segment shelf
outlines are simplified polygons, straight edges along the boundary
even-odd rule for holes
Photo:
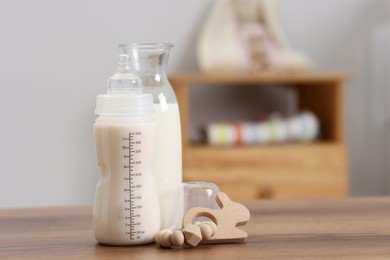
[[[343,142],[331,141],[322,141],[318,141],[310,142],[302,142],[280,143],[263,144],[243,145],[213,145],[202,143],[192,143],[186,148],[192,150],[190,151],[197,150],[205,150],[203,149],[209,150],[224,151],[233,150],[240,151],[249,150],[247,151],[256,150],[275,150],[298,149],[310,149],[320,147],[331,147],[343,145],[345,144]]]
[[[317,141],[315,142],[290,143],[270,144],[266,144],[244,145],[211,145],[200,143],[192,143],[186,148],[192,152],[208,150],[218,152],[224,152],[233,151],[238,152],[263,151],[261,150],[268,151],[287,151],[291,149],[293,150],[300,149],[304,150],[307,149],[316,149],[330,147],[338,147],[345,144],[331,141]]]
[[[337,81],[345,81],[351,79],[351,73],[345,72],[324,73],[316,72],[285,73],[271,72],[270,72],[256,74],[246,74],[242,73],[238,74],[206,73],[195,74],[197,73],[185,74],[179,74],[170,76],[169,80],[176,82],[181,81],[193,83],[201,83],[234,84],[238,83],[242,84],[249,83],[263,83],[261,84],[270,83],[280,84],[311,83],[319,83],[324,84]]]
[[[345,81],[351,78],[351,74],[347,72],[324,73],[316,72],[294,73],[280,73],[268,72],[257,74],[233,74],[199,73],[173,75],[169,79],[175,91],[179,103],[182,127],[184,181],[206,181],[215,183],[233,199],[276,198],[325,198],[346,196],[348,191],[347,156],[344,133],[344,91]],[[324,139],[313,143],[299,143],[264,145],[232,146],[214,146],[192,143],[189,137],[190,113],[190,88],[194,86],[203,85],[210,87],[214,85],[223,85],[236,87],[251,86],[262,86],[267,84],[284,85],[295,88],[298,98],[298,105],[300,110],[310,110],[319,118]]]

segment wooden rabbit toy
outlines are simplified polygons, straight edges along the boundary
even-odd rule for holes
[[[203,244],[216,243],[242,243],[246,241],[247,233],[237,228],[237,226],[245,225],[250,219],[250,211],[244,206],[242,204],[231,201],[226,193],[220,192],[217,195],[216,201],[221,209],[217,210],[208,208],[196,207],[189,209],[186,213],[183,219],[183,227],[185,227],[193,222],[196,217],[206,217],[213,221],[217,226],[217,231],[213,236],[206,240],[201,241]]]

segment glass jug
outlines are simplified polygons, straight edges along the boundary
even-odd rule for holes
[[[175,94],[168,80],[166,71],[170,48],[174,45],[167,43],[135,43],[133,44],[123,44],[119,45],[125,54],[129,55],[130,59],[131,69],[134,74],[141,78],[144,93],[153,94],[155,117],[157,124],[157,132],[156,153],[154,165],[153,169],[158,191],[161,213],[161,228],[177,228],[181,227],[183,206],[182,189],[182,164],[181,131],[179,109]]]

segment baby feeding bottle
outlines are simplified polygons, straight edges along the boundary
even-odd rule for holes
[[[155,150],[156,134],[156,126],[153,116],[153,95],[142,93],[142,84],[140,78],[130,72],[129,56],[122,53],[118,70],[109,80],[107,94],[97,95],[97,102],[96,113],[100,116],[95,120],[94,128],[98,166],[100,170],[100,177],[97,185],[93,216],[93,227],[96,240],[100,243],[111,245],[134,245],[154,242],[154,235],[160,230],[161,223],[158,196],[154,178],[152,171]]]

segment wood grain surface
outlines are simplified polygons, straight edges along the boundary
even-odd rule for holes
[[[160,249],[155,245],[119,247],[105,246],[97,244],[93,236],[92,227],[92,208],[88,206],[82,207],[27,209],[6,209],[0,210],[0,259],[165,259],[314,259],[390,259],[390,197],[368,198],[313,200],[263,200],[242,202],[251,210],[251,218],[247,226],[242,227],[249,235],[247,242],[243,244],[204,245],[194,248],[172,249]]]
[[[230,147],[211,147],[203,145],[192,146],[186,150],[191,152],[183,155],[184,169],[184,180],[188,182],[200,180],[217,184],[220,189],[228,194],[231,199],[236,200],[247,198],[271,197],[279,199],[304,198],[336,198],[345,197],[347,193],[346,189],[348,181],[346,171],[346,147],[342,144],[325,142],[319,143],[280,145]]]

